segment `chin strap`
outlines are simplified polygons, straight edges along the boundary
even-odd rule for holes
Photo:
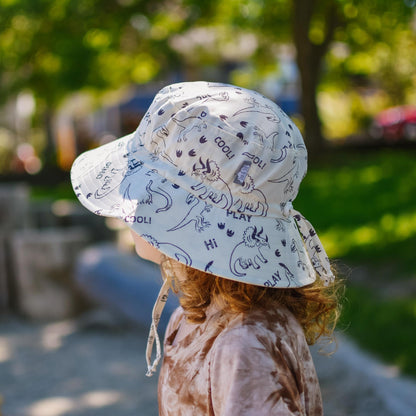
[[[147,371],[146,376],[150,377],[156,372],[157,366],[162,356],[161,352],[161,348],[159,336],[157,332],[157,328],[160,320],[161,315],[166,303],[168,297],[169,291],[169,282],[165,279],[162,286],[160,290],[152,312],[152,322],[149,333],[146,350]],[[151,359],[153,348],[155,340],[156,342],[156,356],[152,364]]]
[[[292,216],[295,220],[312,264],[316,272],[321,278],[325,285],[328,285],[334,281],[335,277],[331,270],[330,261],[320,240],[312,224],[301,214],[297,210],[293,209],[292,203],[289,201],[284,206],[282,210],[284,217]]]

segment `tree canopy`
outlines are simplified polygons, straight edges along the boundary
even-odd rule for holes
[[[170,10],[159,9],[149,1],[125,1],[107,0],[103,2],[95,0],[1,0],[0,5],[1,9],[0,22],[2,29],[0,36],[0,86],[3,98],[24,88],[32,90],[38,98],[44,100],[48,106],[55,106],[68,94],[86,87],[101,89],[115,88],[125,83],[143,83],[149,81],[164,67],[175,65],[175,58],[166,46],[166,39],[172,31],[177,31],[184,22]]]
[[[207,65],[222,65],[232,61],[249,64],[255,69],[254,73],[263,75],[276,69],[279,45],[286,44],[294,45],[302,90],[301,100],[307,141],[312,150],[319,151],[324,144],[316,96],[322,79],[338,85],[341,89],[359,82],[373,82],[392,95],[392,102],[403,102],[415,87],[416,81],[413,71],[415,60],[414,0],[381,0],[376,2],[369,0],[208,0],[203,2],[195,0],[156,1],[152,0],[0,0],[0,99],[3,103],[9,97],[21,90],[31,90],[42,108],[55,109],[68,94],[84,89],[107,90],[130,84],[145,83],[176,68],[197,68]],[[247,78],[247,84],[253,83],[252,79]]]

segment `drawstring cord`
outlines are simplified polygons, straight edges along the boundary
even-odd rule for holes
[[[167,279],[165,279],[162,286],[160,290],[152,312],[152,323],[150,329],[147,343],[146,352],[147,371],[146,376],[150,377],[156,372],[157,366],[162,356],[159,336],[157,332],[157,328],[161,317],[162,312],[164,308],[168,297],[169,291],[169,283]],[[155,340],[156,342],[156,356],[152,364],[151,359],[153,347]]]
[[[284,217],[293,216],[296,222],[299,231],[302,237],[311,262],[315,270],[322,280],[325,285],[329,285],[335,278],[331,270],[330,261],[320,240],[313,226],[304,216],[294,209],[292,204],[289,200],[282,208],[282,213]]]

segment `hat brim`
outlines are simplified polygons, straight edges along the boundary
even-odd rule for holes
[[[217,204],[212,204],[198,192],[191,193],[159,174],[162,165],[168,168],[169,163],[158,159],[143,146],[132,146],[135,136],[131,134],[83,154],[74,162],[71,172],[71,179],[75,193],[83,205],[95,214],[119,218],[129,227],[166,255],[192,267],[226,278],[260,286],[284,288],[305,286],[315,281],[316,274],[308,255],[294,218],[256,216],[220,208]],[[134,154],[129,150],[134,148]]]

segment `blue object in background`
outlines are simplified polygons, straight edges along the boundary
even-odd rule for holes
[[[103,244],[86,249],[79,258],[76,266],[75,275],[79,287],[93,300],[119,313],[134,322],[144,326],[150,326],[152,318],[152,309],[162,284],[162,278],[158,265],[143,259],[134,254],[119,251],[113,244]],[[177,297],[172,293],[168,299],[160,321],[159,327],[161,331],[165,329],[171,314],[179,304]]]
[[[298,97],[294,95],[281,95],[276,99],[276,103],[280,106],[283,111],[290,116],[292,116],[300,113],[300,105]]]

